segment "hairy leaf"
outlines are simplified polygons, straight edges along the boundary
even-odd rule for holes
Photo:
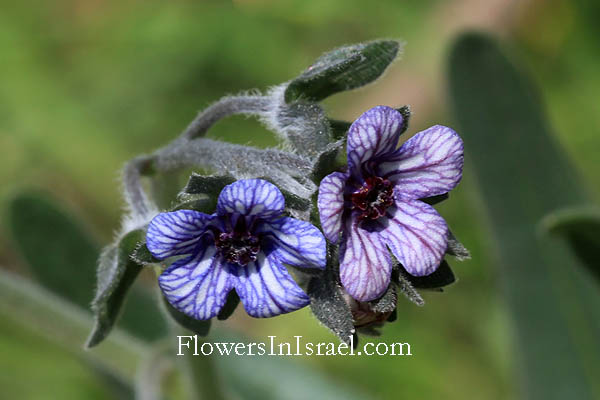
[[[101,254],[97,274],[97,285],[96,294],[92,304],[95,319],[95,323],[86,345],[88,347],[92,347],[100,343],[110,332],[116,321],[127,294],[141,270],[142,266],[134,261],[131,257],[139,242],[143,240],[144,234],[142,230],[135,230],[125,235],[118,244],[109,245]]]
[[[396,57],[400,48],[400,42],[389,40],[379,40],[371,42],[340,47],[322,55],[306,70],[298,77],[290,82],[285,92],[285,101],[289,103],[301,99],[312,101],[319,101],[337,92],[354,89],[366,85],[379,77]]]
[[[350,337],[355,333],[352,314],[349,307],[343,297],[341,289],[336,282],[335,273],[332,265],[328,265],[326,270],[319,276],[313,277],[309,282],[307,293],[311,301],[310,307],[315,317],[335,334],[341,340],[346,343],[349,343]]]
[[[221,191],[225,186],[235,182],[235,178],[226,175],[220,176],[205,176],[193,173],[190,177],[187,184],[183,190],[184,193],[189,194],[203,194],[212,197],[217,197]]]

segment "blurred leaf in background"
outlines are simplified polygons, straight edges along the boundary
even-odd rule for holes
[[[577,261],[564,245],[546,236],[539,237],[537,229],[542,218],[548,213],[561,207],[589,203],[586,190],[564,154],[555,143],[538,98],[530,83],[507,58],[493,39],[479,34],[465,34],[453,46],[449,62],[450,92],[472,170],[477,178],[491,233],[496,241],[495,247],[499,276],[508,306],[512,314],[516,331],[518,370],[525,398],[562,399],[566,398],[591,399],[600,395],[600,387],[596,378],[600,373],[600,344],[594,338],[600,337],[600,292],[578,268]]]
[[[100,253],[99,247],[84,228],[82,224],[49,197],[39,192],[23,192],[12,199],[9,210],[10,227],[15,244],[27,262],[33,276],[43,286],[85,310],[89,310],[96,284],[96,267]],[[138,284],[130,293],[119,324],[131,332],[147,340],[154,340],[166,335],[166,326],[157,309],[158,303],[147,289]]]

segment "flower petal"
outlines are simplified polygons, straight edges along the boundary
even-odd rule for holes
[[[214,216],[191,210],[180,210],[172,212],[160,213],[151,221],[148,227],[146,237],[146,243],[149,251],[158,259],[164,259],[176,255],[191,254],[197,245],[200,238],[205,232],[208,225],[214,218]]]
[[[271,317],[299,309],[309,304],[309,298],[296,283],[276,257],[267,257],[261,251],[257,260],[237,270],[237,278],[235,282],[235,288],[246,311],[249,315],[258,318]]]
[[[367,161],[373,160],[396,150],[403,123],[403,118],[400,112],[392,108],[385,106],[377,106],[365,112],[350,126],[347,141],[348,167],[353,176],[358,177],[362,176],[362,169]]]
[[[459,135],[450,128],[444,126],[436,125],[424,131],[420,132],[407,141],[394,155],[380,163],[377,168],[378,176],[384,177],[395,183],[404,196],[416,199],[434,196],[446,193],[455,187],[461,181],[463,164],[463,142]]]
[[[224,187],[218,198],[217,207],[217,213],[220,215],[235,213],[248,216],[257,216],[261,218],[269,218],[278,216],[283,212],[285,201],[283,196],[279,189],[274,185],[262,179],[248,179],[246,180],[240,180]]]
[[[335,172],[326,176],[320,183],[318,197],[318,207],[322,228],[326,238],[334,243],[338,242],[340,233],[342,228],[342,215],[344,207],[344,188],[348,177],[347,173]]]
[[[214,246],[205,246],[203,250],[192,256],[176,261],[159,276],[159,285],[168,301],[177,309],[193,318],[200,320],[207,320],[217,315],[225,303],[227,295],[233,287],[233,278],[229,271],[229,266],[221,261]]]
[[[432,206],[417,200],[396,200],[396,208],[388,210],[387,226],[379,233],[396,258],[411,275],[418,276],[423,276],[431,274],[437,269],[441,262],[447,247],[448,237],[448,228],[445,221]]]
[[[298,267],[324,269],[326,262],[326,242],[322,233],[314,226],[307,222],[288,217],[281,218],[264,223],[257,228],[257,232],[264,233],[267,238],[271,241],[272,248],[269,256],[275,256],[281,262]]]
[[[392,263],[389,252],[381,238],[379,232],[366,230],[359,226],[358,219],[354,216],[346,220],[346,227],[340,251],[340,273],[341,283],[349,294],[358,301],[369,301],[380,297],[385,291],[389,285],[391,277]]]

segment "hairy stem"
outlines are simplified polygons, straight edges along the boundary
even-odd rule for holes
[[[270,99],[268,96],[257,95],[241,96],[236,96],[224,97],[201,112],[197,116],[182,133],[180,137],[190,140],[202,136],[207,132],[209,128],[222,118],[232,115],[240,114],[251,115],[261,115],[267,112]]]

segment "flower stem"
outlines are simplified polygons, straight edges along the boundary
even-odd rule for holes
[[[181,137],[190,140],[198,137],[204,135],[213,124],[225,117],[238,114],[255,115],[261,115],[267,112],[270,99],[268,96],[256,95],[240,95],[238,96],[231,96],[225,97],[216,102],[198,114],[196,118],[191,122],[181,135]]]

